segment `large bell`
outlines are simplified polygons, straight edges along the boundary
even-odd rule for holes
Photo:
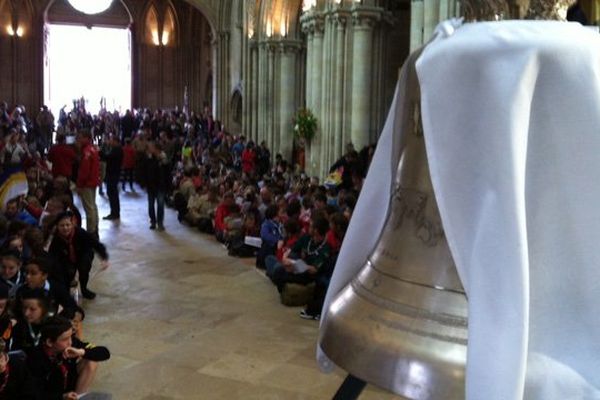
[[[467,299],[457,273],[445,236],[431,182],[419,110],[420,94],[414,65],[420,53],[416,52],[409,57],[403,68],[400,81],[401,104],[400,139],[400,154],[395,183],[389,205],[389,213],[377,244],[359,273],[330,303],[320,333],[320,347],[332,361],[360,380],[371,383],[413,400],[436,399],[452,400],[465,398],[465,372],[467,348]],[[566,9],[574,0],[466,0],[461,3],[466,20],[493,20],[509,15],[515,18],[523,17],[541,19],[562,19],[566,14]]]
[[[327,356],[353,376],[411,399],[463,399],[467,336],[467,300],[446,241],[431,182],[419,112],[419,91],[414,62],[418,54],[413,54],[405,64],[404,94],[401,148],[398,168],[386,223],[376,246],[361,271],[331,304],[321,330],[320,343]]]

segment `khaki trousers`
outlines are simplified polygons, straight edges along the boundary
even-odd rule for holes
[[[77,188],[78,193],[80,197],[86,216],[86,228],[88,232],[94,234],[98,232],[98,211],[96,203],[96,188]]]

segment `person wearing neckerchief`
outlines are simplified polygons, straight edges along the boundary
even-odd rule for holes
[[[23,292],[20,303],[21,307],[18,313],[17,322],[13,329],[13,340],[10,350],[24,350],[26,353],[39,344],[40,338],[40,328],[42,323],[48,316],[49,300],[43,289],[30,289]]]
[[[291,250],[284,254],[282,261],[267,265],[267,274],[271,279],[281,293],[286,283],[295,283],[306,285],[314,281],[322,269],[329,261],[330,253],[330,249],[326,239],[326,234],[329,228],[329,223],[322,213],[316,213],[312,216],[309,228],[309,235],[302,236],[294,245]],[[306,266],[306,270],[301,272],[297,271],[295,265],[297,260],[301,260]]]
[[[0,279],[0,285],[4,286],[8,288],[9,298],[14,298],[18,289],[24,283],[24,276],[21,271],[21,254],[15,250],[6,250],[1,256]]]
[[[3,339],[0,339],[0,400],[33,400],[38,398],[35,395],[34,387],[31,376],[26,366],[24,358],[16,355],[10,355],[7,353],[8,347]]]
[[[105,246],[101,243],[92,235],[82,228],[75,226],[72,221],[73,214],[69,212],[64,212],[57,216],[56,223],[56,232],[52,240],[49,250],[50,255],[56,259],[58,265],[62,266],[61,275],[65,286],[70,287],[74,281],[76,272],[78,273],[82,296],[87,299],[94,299],[97,295],[87,288],[91,266],[96,252],[100,256],[103,269],[108,267],[108,254]]]
[[[59,316],[54,316],[46,320],[40,330],[41,334],[40,343],[28,354],[27,363],[33,377],[36,390],[46,400],[77,400],[80,395],[87,392],[93,380],[97,367],[97,362],[106,360],[111,356],[106,348],[87,345],[76,347],[80,344],[73,341],[73,330],[71,322],[67,319]]]
[[[28,261],[24,268],[25,283],[17,290],[16,299],[16,308],[20,309],[22,296],[24,292],[36,289],[40,289],[44,291],[47,296],[50,314],[57,314],[60,306],[64,311],[64,309],[74,310],[78,308],[77,304],[70,294],[67,288],[59,282],[48,279],[49,273],[49,268],[48,263],[43,259],[39,258]]]

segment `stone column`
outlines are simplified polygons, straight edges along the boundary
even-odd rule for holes
[[[247,76],[248,85],[246,89],[247,93],[245,97],[245,101],[247,104],[248,111],[247,134],[249,139],[256,140],[257,124],[257,98],[258,94],[257,87],[257,48],[255,40],[251,39],[248,42],[248,78]]]
[[[284,159],[290,161],[292,156],[293,138],[293,130],[292,121],[295,112],[296,88],[296,84],[295,80],[296,74],[296,57],[301,44],[299,41],[283,41],[279,46],[281,64],[280,65],[280,84],[279,95],[280,109],[278,129],[279,135],[279,145],[278,150],[282,155]]]
[[[241,80],[243,89],[242,98],[242,113],[241,130],[243,136],[250,137],[250,117],[249,100],[251,97],[251,87],[250,56],[250,48],[248,38],[245,32],[242,37],[242,43],[241,47],[242,51],[242,65]]]
[[[312,104],[312,85],[310,79],[312,75],[312,70],[314,54],[313,46],[314,38],[314,32],[310,29],[303,29],[307,36],[306,64],[305,91],[306,91],[305,100],[305,105],[310,108]]]
[[[345,85],[346,47],[346,24],[349,17],[349,13],[340,11],[335,14],[334,24],[336,33],[336,54],[335,59],[334,90],[333,101],[334,105],[333,122],[333,144],[332,159],[337,160],[342,154],[344,145],[343,140],[345,126],[344,110],[345,112],[345,102],[344,89]]]
[[[229,120],[229,107],[228,107],[231,88],[229,82],[230,80],[228,64],[229,44],[230,36],[229,32],[220,32],[217,50],[217,76],[216,83],[218,95],[217,96],[217,108],[215,117],[226,124]]]
[[[268,42],[267,45],[267,76],[266,85],[267,89],[266,102],[267,109],[266,118],[266,138],[267,145],[271,151],[273,153],[277,151],[277,144],[274,135],[275,98],[275,76],[274,72],[275,70],[274,65],[276,45],[272,42]]]
[[[303,32],[307,35],[307,50],[306,73],[306,80],[305,84],[306,90],[306,108],[310,109],[317,118],[318,122],[316,137],[306,146],[306,170],[309,175],[318,175],[320,164],[320,145],[322,124],[321,115],[322,78],[323,70],[323,44],[324,20],[322,12],[312,9],[301,16],[300,20]]]
[[[217,108],[217,100],[219,88],[219,82],[218,59],[219,50],[218,52],[219,43],[217,38],[212,38],[211,43],[211,50],[212,54],[211,59],[212,86],[211,101],[211,111],[214,119],[218,119]]]
[[[317,172],[317,175],[323,177],[329,165],[330,155],[331,141],[333,134],[331,130],[332,114],[332,93],[334,65],[332,64],[334,40],[334,30],[332,29],[333,21],[331,14],[327,14],[325,18],[324,26],[322,58],[321,91],[321,106],[317,109],[320,113],[316,116],[320,121],[319,137],[320,151],[319,163],[320,167]]]
[[[373,31],[375,26],[381,17],[380,9],[361,7],[352,9],[353,35],[353,56],[352,79],[351,138],[355,149],[359,149],[368,144],[370,139],[372,99],[371,94],[373,54]]]
[[[446,19],[450,18],[450,4],[448,0],[441,0],[439,4],[439,17],[438,15],[439,21],[447,20]]]
[[[258,77],[257,75],[258,91],[257,103],[258,107],[257,120],[258,122],[256,140],[258,144],[261,140],[266,140],[267,118],[267,57],[266,42],[260,42],[258,48]]]
[[[423,0],[412,0],[411,5],[410,45],[410,52],[414,51],[423,45],[424,13],[424,5]]]
[[[424,43],[428,41],[432,36],[434,30],[438,23],[439,19],[439,12],[440,8],[439,6],[440,0],[424,0],[424,30],[423,39]],[[447,1],[443,0],[441,1]]]
[[[309,159],[307,165],[307,169],[311,175],[318,175],[321,163],[320,156],[320,146],[322,132],[321,130],[323,122],[320,117],[321,115],[320,111],[322,106],[322,91],[323,59],[323,44],[324,28],[322,16],[316,16],[313,21],[314,36],[313,39],[313,51],[311,75],[307,82],[307,85],[312,85],[312,103],[308,106],[318,119],[319,117],[316,135],[309,145]]]

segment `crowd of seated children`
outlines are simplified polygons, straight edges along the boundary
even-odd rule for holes
[[[4,353],[0,353],[0,399],[77,399],[80,394],[88,392],[97,368],[97,362],[108,359],[110,355],[107,349],[102,347],[95,348],[89,344],[81,342],[81,323],[84,313],[63,283],[49,279],[51,263],[43,258],[30,258],[21,266],[21,259],[16,249],[7,249],[2,256],[0,290],[0,342],[4,347]],[[64,316],[60,330],[53,330],[60,316]],[[13,365],[20,372],[11,378]],[[3,386],[2,379],[17,380]],[[72,339],[66,339],[67,330]],[[27,388],[18,385],[27,383]],[[56,345],[60,341],[64,347]]]
[[[241,257],[256,257],[256,268],[264,269],[280,291],[289,283],[304,284],[315,283],[314,299],[301,314],[303,318],[319,318],[324,297],[362,182],[369,160],[364,160],[354,152],[343,159],[344,172],[357,179],[343,181],[343,185],[321,186],[318,179],[308,177],[297,171],[280,154],[276,155],[274,166],[269,164],[270,152],[264,143],[257,147],[242,136],[236,138],[216,126],[214,131],[200,130],[187,135],[184,140],[192,149],[192,155],[174,159],[172,200],[181,222],[197,228],[202,232],[214,234],[215,238],[227,247],[229,255]],[[309,267],[299,272],[299,260],[303,260]]]
[[[77,399],[84,393],[89,392],[98,363],[111,356],[106,348],[93,346],[81,341],[81,323],[84,313],[73,285],[81,284],[83,297],[90,299],[96,295],[87,288],[92,260],[96,254],[106,263],[109,257],[106,248],[94,237],[81,228],[81,215],[74,204],[69,180],[77,173],[76,165],[79,151],[60,134],[56,145],[38,141],[35,124],[30,126],[26,115],[20,110],[18,121],[0,111],[0,148],[4,161],[0,168],[9,173],[25,172],[28,190],[2,204],[0,216],[0,399],[31,400]],[[72,111],[68,129],[70,134],[90,128],[84,108],[77,108]],[[7,149],[18,149],[18,157],[8,156]],[[47,163],[47,150],[55,162],[52,166]],[[67,120],[63,118],[60,127],[64,133]],[[0,109],[6,110],[6,104],[0,104]]]

